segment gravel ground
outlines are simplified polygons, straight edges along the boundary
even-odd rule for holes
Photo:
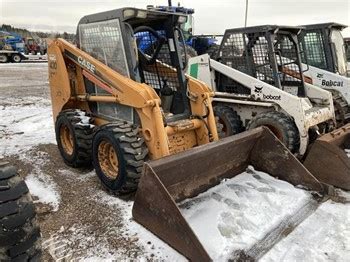
[[[121,199],[106,193],[92,170],[70,168],[65,165],[57,149],[52,118],[47,69],[47,63],[28,63],[24,64],[0,64],[0,156],[17,167],[20,173],[25,179],[34,198],[43,237],[44,261],[186,261],[183,257],[149,232],[132,220],[131,212],[133,199]],[[244,238],[256,240],[259,234],[263,234],[261,223],[267,226],[280,212],[281,206],[290,204],[278,204],[284,197],[299,190],[287,184],[285,193],[280,184],[273,189],[274,180],[269,178],[262,181],[248,180],[243,176],[233,181],[235,192],[228,192],[225,186],[221,194],[227,193],[225,197],[218,198],[218,192],[212,194],[217,197],[209,197],[212,207],[206,203],[187,212],[189,223],[194,222],[198,214],[203,213],[207,216],[192,226],[199,225],[199,232],[210,224],[210,229],[217,233],[224,226],[225,232],[235,232],[234,237],[226,240],[224,234],[217,235],[213,234],[204,237],[208,245],[224,247],[217,239],[227,244],[228,248],[240,246],[244,249],[249,246]],[[329,200],[323,204],[291,234],[276,245],[263,257],[263,261],[347,261],[350,256],[350,204],[335,203]],[[232,210],[218,205],[227,203],[220,198],[237,201]],[[237,188],[241,184],[244,189],[242,195]],[[212,216],[214,222],[205,221]],[[283,196],[274,196],[273,191]],[[209,189],[203,196],[211,194]],[[255,193],[262,196],[254,198]],[[300,200],[300,193],[295,196]],[[350,193],[345,193],[348,200]],[[211,231],[204,230],[204,235]],[[223,219],[215,221],[219,216]],[[218,257],[224,253],[220,252]]]
[[[17,167],[20,173],[26,180],[35,200],[43,238],[44,252],[44,261],[60,261],[63,257],[69,261],[89,260],[93,261],[124,260],[131,259],[182,260],[181,256],[151,234],[131,220],[132,199],[122,200],[109,195],[104,191],[93,170],[72,169],[66,166],[59,154],[54,137],[53,123],[50,117],[51,110],[47,68],[47,63],[27,63],[18,65],[14,64],[0,65],[0,130],[0,156]],[[32,136],[25,140],[27,134]]]

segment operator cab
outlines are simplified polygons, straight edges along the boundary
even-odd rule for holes
[[[299,36],[299,39],[301,43],[301,48],[306,51],[302,57],[303,62],[312,66],[345,76],[347,75],[347,63],[345,45],[341,31],[348,26],[336,23],[327,23],[304,25],[304,29]]]
[[[247,74],[276,87],[297,96],[301,97],[305,97],[305,91],[304,82],[297,36],[301,29],[300,27],[292,27],[272,25],[265,25],[263,26],[258,26],[232,29],[226,30],[219,50],[217,60],[228,66]],[[219,73],[217,78],[217,83],[218,91],[250,95],[250,90],[237,82]]]
[[[87,16],[81,19],[77,28],[78,44],[81,49],[119,73],[138,82],[147,84],[153,88],[162,99],[162,109],[170,119],[180,119],[190,115],[187,95],[187,82],[184,72],[186,61],[182,47],[184,39],[180,27],[185,23],[187,18],[185,15],[132,8],[123,8]],[[132,108],[123,105],[99,102],[90,104],[93,113],[104,116],[115,116],[115,118],[133,122],[137,120]],[[88,93],[108,95],[105,91],[85,78],[85,85]]]

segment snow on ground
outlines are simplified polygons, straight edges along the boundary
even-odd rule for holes
[[[26,176],[25,181],[27,185],[32,196],[34,196],[39,199],[33,202],[40,202],[44,204],[47,204],[51,206],[53,212],[58,211],[61,198],[59,192],[58,187],[54,181],[50,176],[50,174],[46,174],[42,172],[42,167],[48,159],[47,153],[41,152],[39,155],[31,159],[24,158],[23,160],[26,162],[35,162],[34,168],[28,176]]]
[[[350,149],[345,149],[345,151],[348,157],[350,158]]]
[[[54,127],[53,125],[51,103],[49,100],[36,97],[26,97],[25,99],[17,98],[7,98],[4,105],[0,105],[0,145],[1,143],[0,152],[0,157],[22,153],[28,150],[32,147],[40,144],[55,143]]]
[[[337,203],[330,200],[321,205],[311,216],[297,227],[293,232],[280,242],[260,260],[264,262],[285,261],[313,261],[317,262],[326,261],[349,261],[350,257],[350,203],[345,204]],[[347,197],[350,198],[350,193],[347,193]]]
[[[264,173],[255,171],[251,171],[251,166],[249,172],[245,172],[231,179],[227,180],[192,199],[188,200],[181,204],[182,208],[182,212],[185,217],[212,259],[216,261],[223,261],[229,259],[235,251],[242,249],[247,249],[260,240],[272,229],[282,222],[285,217],[294,213],[307,202],[311,199],[310,194],[283,181],[274,178]]]
[[[138,245],[143,247],[145,256],[149,256],[152,254],[154,255],[153,259],[156,261],[164,261],[162,260],[178,262],[179,261],[187,261],[184,257],[161,240],[156,236],[142,226],[135,222],[132,218],[132,210],[133,202],[129,201],[125,201],[115,197],[103,191],[99,191],[96,195],[92,196],[92,200],[97,202],[107,204],[116,207],[121,208],[125,227],[121,234],[126,234],[130,236],[134,236],[137,240]],[[141,256],[138,260],[143,261]],[[99,254],[100,259],[102,254]],[[93,261],[99,261],[97,260],[90,260]]]
[[[181,210],[205,247],[216,261],[223,261],[235,250],[248,248],[263,237],[265,233],[275,226],[286,216],[294,212],[311,198],[307,192],[260,172],[248,172],[226,181],[193,199],[187,200],[181,203]],[[50,205],[57,215],[63,208],[61,200],[62,189],[43,168],[49,156],[43,153],[29,159],[26,152],[39,144],[55,143],[55,139],[50,100],[46,98],[48,90],[47,81],[47,64],[12,64],[0,65],[0,86],[7,96],[0,96],[0,157],[19,154],[22,161],[33,164],[34,168],[26,178],[31,193],[38,198],[38,202]],[[263,257],[261,261],[346,261],[350,256],[350,203],[344,204],[328,201],[324,203],[307,219]],[[186,259],[154,235],[134,221],[131,213],[133,202],[120,199],[100,189],[92,189],[90,192],[87,187],[86,193],[94,204],[108,204],[113,212],[121,214],[123,225],[111,233],[131,237],[144,252],[135,259],[142,262],[151,256],[154,261],[185,261]],[[71,243],[79,243],[79,248],[88,249],[81,261],[130,261],[128,255],[134,250],[111,249],[105,235],[90,234],[89,229],[84,228],[90,224],[74,224],[74,226],[53,233],[49,239],[44,240],[44,247],[53,251],[49,253],[60,257],[73,255],[75,250],[66,247]],[[83,173],[61,166],[58,171],[66,183],[89,183],[95,175],[94,170]],[[2,68],[14,73],[10,76],[1,73]],[[35,87],[38,96],[29,96]],[[70,233],[69,240],[64,238],[66,230]],[[67,242],[61,249],[56,245]],[[12,94],[14,88],[21,93]],[[346,152],[350,156],[350,149]]]
[[[45,203],[43,204],[48,204],[53,208],[52,211],[57,211],[59,207],[60,197],[58,192],[57,191],[55,184],[49,176],[42,174],[30,174],[30,175],[26,177],[25,181],[32,195],[38,197],[38,202]]]

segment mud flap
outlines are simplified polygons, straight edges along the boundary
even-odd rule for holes
[[[347,190],[350,190],[350,158],[346,155],[345,149],[350,149],[350,124],[348,124],[332,132],[322,136],[314,142],[310,149],[304,162],[305,167],[318,179],[322,182]]]
[[[181,153],[150,162],[144,164],[143,174],[139,183],[132,212],[135,220],[189,259],[195,261],[211,261],[209,255],[181,213],[176,203],[195,196],[218,184],[225,178],[231,178],[245,171],[249,164],[257,169],[296,185],[300,185],[315,191],[323,191],[323,185],[315,179],[275,136],[267,128],[261,127],[211,143],[191,149]]]

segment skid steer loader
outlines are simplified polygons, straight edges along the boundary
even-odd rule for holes
[[[350,76],[347,72],[347,68],[346,51],[344,45],[344,41],[341,32],[347,26],[336,23],[323,23],[321,24],[303,25],[303,29],[299,35],[300,47],[306,52],[302,52],[302,58],[304,74],[309,79],[311,84],[315,85],[332,92],[336,114],[337,123],[338,127],[342,126],[350,121]]]
[[[266,126],[294,153],[302,160],[306,159],[305,164],[316,177],[322,177],[322,181],[349,190],[350,186],[350,160],[343,149],[349,148],[350,124],[334,132],[337,138],[330,136],[325,140],[316,139],[319,133],[328,133],[335,124],[334,111],[331,93],[308,83],[308,79],[303,74],[297,36],[302,28],[271,25],[261,26],[226,30],[220,49],[217,60],[210,59],[208,54],[190,59],[188,69],[190,75],[210,85],[215,93],[213,101],[215,114],[217,119],[220,135],[224,137],[236,134],[243,130],[247,130],[261,126]],[[333,159],[327,162],[329,167],[324,171],[318,163],[318,159]],[[313,156],[313,147],[319,158]],[[308,146],[312,144],[311,151]],[[285,57],[289,57],[287,62]]]
[[[133,210],[133,218],[191,260],[209,260],[209,256],[177,207],[176,202],[193,197],[227,179],[242,173],[250,165],[273,176],[310,190],[322,193],[329,188],[313,177],[275,136],[267,128],[258,128],[219,141],[211,100],[214,94],[206,84],[185,74],[186,60],[182,61],[179,45],[183,39],[179,26],[186,21],[186,15],[131,8],[123,8],[82,17],[77,28],[77,47],[62,39],[54,40],[48,47],[49,77],[57,143],[64,162],[73,167],[88,166],[92,163],[103,185],[110,191],[119,195],[137,190]],[[145,40],[152,42],[145,46]]]

